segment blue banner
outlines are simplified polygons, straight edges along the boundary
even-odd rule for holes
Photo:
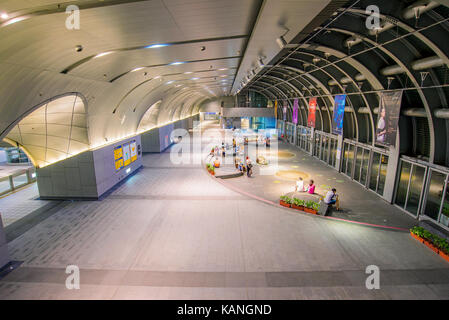
[[[346,99],[346,95],[337,95],[335,98],[335,102],[333,112],[332,126],[332,130],[333,134],[340,135],[344,134],[343,133],[343,124],[345,108]]]

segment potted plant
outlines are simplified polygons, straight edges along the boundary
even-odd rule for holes
[[[213,175],[215,175],[215,167],[211,165],[210,167],[210,171],[209,172]]]
[[[286,207],[290,208],[293,200],[287,196],[281,196],[280,199],[280,205]]]
[[[449,241],[434,234],[430,232],[422,227],[415,227],[410,230],[411,236],[419,241],[424,244],[447,261],[449,262]]]
[[[304,211],[304,203],[305,201],[300,199],[294,198],[291,207],[298,210]]]
[[[313,214],[317,214],[318,211],[320,206],[319,205],[319,204],[313,201],[309,200],[310,201],[305,202],[304,209],[305,212]]]

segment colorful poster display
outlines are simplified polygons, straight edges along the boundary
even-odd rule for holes
[[[116,170],[120,170],[124,165],[123,156],[123,151],[122,146],[118,146],[114,148],[114,154],[115,168]]]
[[[403,92],[401,91],[394,92],[384,92],[381,96],[376,129],[376,143],[385,146],[395,146],[396,142],[397,131],[399,118]]]
[[[343,133],[343,126],[345,107],[346,99],[346,95],[337,95],[335,98],[334,108],[333,110],[332,129],[332,133],[338,135],[342,135]]]
[[[129,165],[131,162],[130,148],[130,144],[125,144],[127,145],[123,145],[123,155],[124,165],[125,167]]]
[[[137,160],[137,146],[135,141],[133,141],[130,145],[130,152],[131,158],[131,162],[133,162]]]
[[[298,99],[294,99],[293,112],[292,118],[292,122],[295,124],[298,124],[298,119],[299,107],[299,103]]]
[[[308,118],[308,126],[311,127],[315,128],[316,120],[316,114],[317,102],[317,98],[315,97],[309,99]]]

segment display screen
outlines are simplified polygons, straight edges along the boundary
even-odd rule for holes
[[[123,154],[124,166],[128,166],[131,162],[130,144],[127,144],[123,146]]]
[[[130,152],[131,158],[131,162],[133,162],[137,160],[137,146],[135,141],[133,141],[130,145]]]
[[[343,133],[343,126],[345,107],[346,99],[346,95],[337,95],[335,98],[334,109],[333,109],[332,130],[333,134],[340,135],[344,134]]]
[[[116,170],[120,170],[124,165],[123,156],[123,151],[122,146],[118,146],[114,148],[114,154],[115,168]]]

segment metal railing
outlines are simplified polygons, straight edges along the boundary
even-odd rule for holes
[[[12,174],[8,176],[2,177],[0,179],[0,196],[4,195],[17,189],[32,183],[36,182],[36,172],[34,167],[17,171]]]

